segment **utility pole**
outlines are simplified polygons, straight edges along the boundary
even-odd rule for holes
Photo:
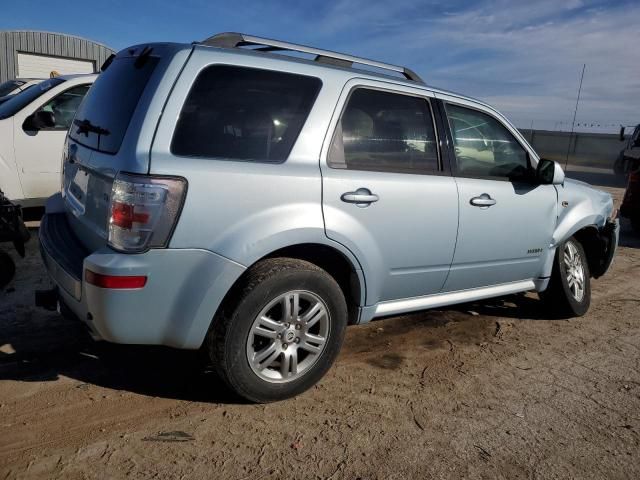
[[[586,66],[584,63],[580,79],[576,102],[572,124],[568,145],[565,164],[565,171],[568,165],[569,155],[571,148],[571,144],[573,137],[574,130],[577,113],[578,107],[584,75]]]

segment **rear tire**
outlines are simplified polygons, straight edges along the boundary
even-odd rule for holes
[[[285,258],[266,259],[250,269],[215,317],[207,341],[209,354],[218,374],[234,392],[252,402],[265,403],[285,399],[302,393],[318,382],[330,368],[337,356],[343,341],[347,322],[347,306],[343,293],[334,279],[325,271],[307,261]]]
[[[590,273],[586,255],[582,246],[573,236],[572,237],[558,247],[556,254],[551,278],[547,289],[540,293],[540,297],[550,311],[561,318],[566,318],[583,316],[589,309],[591,296],[590,283]]]

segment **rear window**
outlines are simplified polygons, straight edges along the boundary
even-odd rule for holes
[[[321,86],[321,81],[317,78],[287,73],[240,67],[216,65],[205,68],[198,76],[182,109],[172,142],[171,150],[175,155],[278,163],[286,160],[306,120]]]
[[[131,119],[144,89],[158,62],[158,57],[143,53],[138,57],[127,57],[115,58],[105,71],[100,74],[76,113],[75,119],[70,130],[70,137],[79,143],[102,152],[113,154],[118,152]]]

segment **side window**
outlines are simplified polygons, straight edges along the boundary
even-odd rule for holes
[[[446,108],[455,148],[457,174],[478,177],[497,177],[513,179],[521,178],[529,174],[530,170],[528,155],[526,151],[507,129],[497,120],[491,116],[475,110],[451,104],[447,104]]]
[[[171,150],[175,155],[270,162],[278,163],[286,160],[306,120],[321,86],[321,81],[317,78],[281,72],[230,66],[215,65],[206,68],[198,75],[182,109],[172,141]]]
[[[90,87],[90,85],[81,85],[72,88],[58,95],[42,106],[39,110],[49,112],[53,114],[55,121],[55,126],[45,130],[68,130],[75,115],[77,109]]]
[[[329,154],[328,163],[333,168],[408,173],[431,173],[438,170],[438,149],[430,106],[426,99],[364,88],[358,88],[351,94],[335,132]]]

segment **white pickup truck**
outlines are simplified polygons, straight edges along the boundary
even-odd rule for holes
[[[98,75],[68,75],[45,80],[17,94],[0,104],[0,188],[10,200],[19,202],[23,207],[42,206],[47,197],[59,190],[61,157],[65,137],[80,103]]]

